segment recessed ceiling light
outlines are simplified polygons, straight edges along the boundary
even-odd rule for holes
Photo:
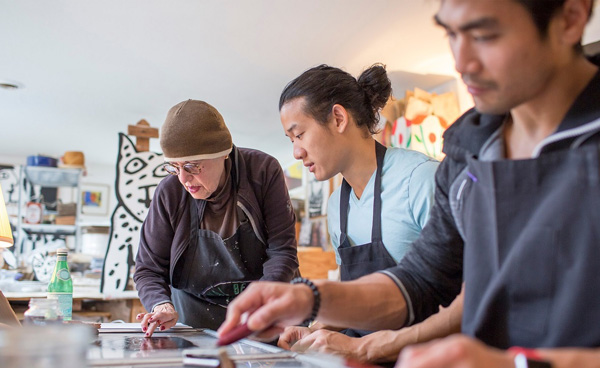
[[[9,90],[15,90],[21,88],[23,88],[23,85],[21,83],[14,81],[4,79],[0,79],[0,88],[6,89]]]

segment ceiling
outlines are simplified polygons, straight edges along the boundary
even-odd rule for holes
[[[115,165],[117,153],[118,132],[127,132],[127,126],[145,118],[152,126],[161,127],[169,107],[188,98],[201,99],[213,104],[223,115],[238,146],[254,147],[272,154],[284,164],[292,161],[291,147],[280,126],[278,112],[279,93],[288,82],[310,67],[323,63],[341,67],[355,76],[374,62],[384,62],[392,76],[394,89],[402,96],[405,88],[439,83],[449,77],[432,76],[422,77],[410,73],[453,75],[452,61],[442,31],[433,25],[432,17],[438,5],[438,0],[172,0],[64,0],[60,1],[0,0],[0,80],[18,82],[23,87],[16,90],[0,89],[0,121],[1,127],[0,162],[33,154],[43,154],[59,157],[66,151],[79,150],[85,152],[87,165]],[[592,41],[600,39],[600,27],[594,21],[586,37]],[[151,150],[161,151],[155,138],[151,143]]]

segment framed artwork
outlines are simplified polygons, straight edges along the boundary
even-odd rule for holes
[[[102,184],[81,184],[81,195],[82,199],[81,204],[82,214],[89,215],[108,215],[109,190],[109,186]]]

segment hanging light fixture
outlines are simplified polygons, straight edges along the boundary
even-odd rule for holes
[[[14,81],[4,79],[0,78],[0,89],[13,90],[19,89],[23,87],[23,86],[21,83]]]

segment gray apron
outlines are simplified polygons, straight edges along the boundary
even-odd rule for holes
[[[368,274],[388,268],[396,265],[396,261],[389,253],[385,247],[382,240],[381,221],[381,176],[386,148],[376,141],[376,151],[377,167],[374,186],[374,194],[372,236],[371,243],[367,243],[359,246],[351,246],[347,234],[348,211],[351,188],[344,178],[340,195],[340,244],[338,248],[338,252],[341,260],[340,269],[340,276],[342,281],[347,281],[354,280]],[[373,331],[367,331],[350,329],[346,329],[341,332],[352,337],[359,337],[370,333]]]
[[[490,345],[501,348],[513,346],[540,347],[563,346],[600,346],[600,282],[598,267],[600,258],[600,167],[598,147],[594,144],[579,148],[546,153],[535,159],[487,161],[468,158],[466,177],[458,210],[462,215],[465,242],[463,275],[466,283],[462,328],[464,333],[475,337]]]
[[[190,326],[201,328],[217,329],[225,319],[226,307],[231,300],[240,293],[252,281],[260,279],[263,275],[263,264],[267,258],[265,245],[257,238],[248,219],[242,211],[238,211],[242,220],[235,234],[229,238],[224,240],[215,232],[199,228],[206,204],[205,200],[192,200],[190,207],[191,224],[190,243],[176,266],[182,271],[177,284],[172,287],[172,301],[179,314],[179,321]]]

